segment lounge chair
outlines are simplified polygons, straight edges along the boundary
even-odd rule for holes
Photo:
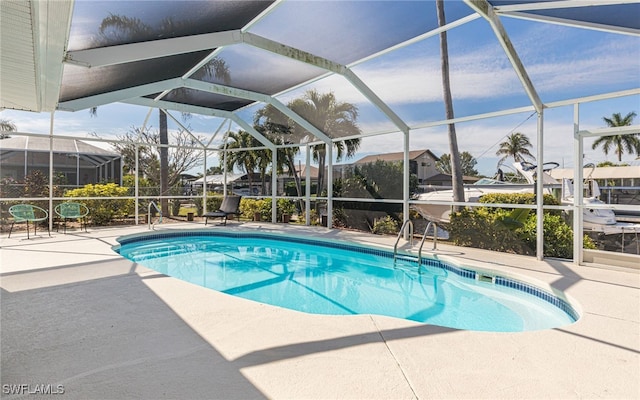
[[[87,232],[87,223],[86,218],[90,210],[83,204],[74,202],[65,202],[57,205],[54,209],[57,215],[62,219],[64,227],[64,232],[66,235],[67,220],[80,220],[80,230],[84,225],[85,232]],[[59,231],[59,225],[58,228]]]
[[[209,218],[222,218],[223,220],[222,225],[226,225],[227,220],[228,216],[233,215],[239,214],[240,203],[242,196],[233,195],[224,197],[219,209],[215,211],[202,214],[205,218],[205,225],[207,225]]]
[[[14,219],[11,225],[8,238],[10,238],[14,224],[26,222],[27,226],[27,237],[29,240],[29,222],[33,222],[35,236],[37,228],[37,223],[48,219],[49,217],[48,211],[38,206],[27,204],[17,204],[9,208],[9,212]],[[49,225],[47,224],[48,233],[50,234]]]

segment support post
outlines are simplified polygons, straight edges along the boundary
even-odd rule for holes
[[[52,111],[50,115],[50,140],[49,163],[49,212],[48,210],[49,218],[48,222],[49,226],[49,233],[53,228],[53,215],[54,211],[53,202],[53,170],[54,166],[53,159],[53,135],[54,119],[54,115],[55,111]],[[37,222],[34,222],[35,225]],[[28,225],[27,230],[28,232]]]
[[[135,224],[138,225],[139,223],[139,143],[135,142],[135,167],[134,184],[135,208]],[[149,218],[149,216],[146,217]]]
[[[543,173],[544,153],[543,148],[544,144],[543,137],[543,123],[544,119],[543,110],[540,110],[537,114],[537,158],[538,162],[536,171],[537,175],[536,186],[536,233],[536,257],[539,261],[544,259],[544,215],[543,211],[544,201],[544,184]]]
[[[403,133],[404,143],[403,166],[403,216],[404,222],[410,219],[409,212],[409,197],[410,193],[409,188],[410,176],[409,153],[410,144],[409,135],[409,131]],[[409,236],[405,230],[404,237],[405,240],[409,240]]]
[[[311,147],[308,143],[306,146],[306,152],[305,185],[305,213],[306,225],[308,226],[310,225],[311,205],[311,176],[310,167],[311,151]]]
[[[326,144],[327,150],[328,165],[327,176],[327,181],[326,185],[327,189],[327,228],[332,228],[333,210],[333,142],[327,145]]]
[[[573,229],[574,233],[573,240],[573,254],[574,264],[582,265],[583,261],[583,190],[582,186],[583,178],[583,139],[579,133],[579,104],[574,105],[574,173],[573,213]]]
[[[277,147],[272,148],[272,168],[271,185],[272,207],[272,223],[277,223],[277,197],[276,199],[277,191],[277,167],[278,163],[277,158]]]

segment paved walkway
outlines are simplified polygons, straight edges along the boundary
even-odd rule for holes
[[[640,399],[640,275],[638,270],[592,266],[575,267],[572,263],[549,260],[541,262],[531,258],[439,245],[439,253],[453,256],[467,263],[541,281],[567,293],[581,307],[582,319],[570,326],[538,332],[502,333],[463,331],[377,316],[330,316],[310,315],[237,298],[164,276],[121,258],[110,249],[120,235],[146,231],[146,226],[88,230],[81,232],[42,234],[28,241],[23,233],[1,238],[1,377],[3,398],[27,398],[26,391],[30,391],[63,389],[65,399],[350,399],[501,399],[539,398],[554,399],[589,398]],[[289,230],[297,234],[389,245],[390,238],[337,230],[265,224],[231,222],[229,229]],[[203,227],[202,223],[162,225],[159,229]],[[25,395],[7,395],[10,389]]]

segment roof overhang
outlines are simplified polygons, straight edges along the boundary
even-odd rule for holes
[[[0,108],[39,112],[55,110],[58,105],[64,57],[70,25],[73,2],[68,0],[44,1],[14,0],[10,1],[0,1],[0,45],[2,50],[0,54]]]

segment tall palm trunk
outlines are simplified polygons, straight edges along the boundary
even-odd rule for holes
[[[323,189],[324,191],[325,179],[326,153],[325,145],[318,145],[322,147],[318,152],[318,169],[317,192],[317,196],[321,196]]]
[[[458,148],[456,131],[454,123],[449,123],[448,128],[449,146],[451,157],[452,185],[454,202],[465,202],[461,163],[460,154]],[[445,106],[446,117],[449,121],[454,118],[453,106],[449,75],[449,63],[448,56],[447,35],[444,29],[440,34],[441,62],[443,91]],[[436,0],[436,6],[439,26],[443,27],[446,23],[444,11],[444,0]],[[460,206],[455,206],[454,210],[459,210]]]
[[[302,197],[304,196],[302,192],[301,179],[298,174],[302,171],[297,171],[295,167],[295,162],[293,157],[287,154],[286,159],[287,167],[293,174],[295,184],[298,197]],[[305,204],[303,199],[299,199],[299,204],[300,210],[304,212],[305,208]]]
[[[169,170],[168,155],[168,147],[161,146],[159,151],[160,155],[160,193],[162,197],[168,194],[168,174]],[[161,110],[159,110],[159,139],[161,145],[168,145],[168,134],[167,115]],[[161,199],[161,210],[163,216],[168,216],[169,212],[168,199]]]

